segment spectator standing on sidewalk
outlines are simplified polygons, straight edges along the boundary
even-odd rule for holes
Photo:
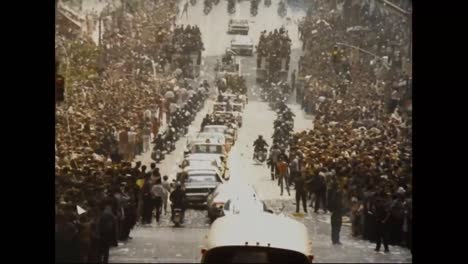
[[[154,208],[156,209],[156,220],[158,224],[159,222],[163,204],[163,200],[167,195],[166,196],[166,191],[162,185],[161,178],[159,178],[155,180],[151,190]]]
[[[381,243],[383,242],[385,251],[386,253],[390,251],[388,246],[389,242],[389,220],[391,216],[390,202],[387,194],[383,191],[381,191],[374,201],[373,208],[373,214],[375,215],[376,223],[376,246],[375,251],[380,252]]]
[[[296,175],[291,178],[293,179],[296,191],[296,213],[299,213],[300,203],[302,199],[302,201],[303,209],[306,214],[307,212],[307,200],[306,202],[307,194],[305,182],[305,172],[304,174],[298,173],[300,174],[294,174]]]
[[[149,175],[145,175],[145,177],[143,185],[141,189],[140,200],[142,204],[142,224],[151,224],[151,213],[153,208],[152,208],[151,187],[151,180]]]
[[[314,192],[315,196],[315,200],[314,213],[318,213],[321,204],[323,205],[323,209],[325,213],[327,213],[327,209],[326,208],[327,202],[326,198],[327,190],[326,182],[324,173],[323,171],[318,174],[314,176],[313,177],[313,181],[312,185]]]
[[[164,175],[162,185],[166,191],[166,194],[164,198],[163,196],[163,205],[165,216],[167,213],[167,209],[168,197],[171,192],[171,185],[169,181],[168,180],[168,176],[166,175]]]
[[[288,169],[288,165],[286,161],[282,158],[280,158],[277,164],[278,178],[279,183],[281,191],[281,197],[283,194],[283,192],[284,184],[289,195],[290,197],[289,182]]]
[[[100,235],[99,258],[99,263],[108,263],[110,246],[112,246],[115,238],[116,230],[116,218],[112,211],[111,207],[112,201],[107,200],[101,208],[103,212],[99,221],[98,227]]]
[[[151,139],[151,133],[150,124],[152,123],[146,123],[142,133],[143,139],[143,152],[145,152],[145,153],[150,149]]]
[[[273,144],[273,145],[270,151],[270,155],[269,159],[268,164],[271,168],[271,179],[274,180],[277,176],[276,164],[277,164],[279,156],[281,153],[281,152],[277,144]]]
[[[331,189],[329,191],[328,208],[331,212],[331,233],[332,243],[335,245],[341,245],[340,238],[339,236],[342,224],[343,208],[343,193],[335,179],[332,185]]]

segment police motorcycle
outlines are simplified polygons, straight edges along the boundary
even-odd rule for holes
[[[207,15],[211,12],[212,8],[213,5],[212,0],[205,0],[204,3],[204,7],[203,11],[205,15]]]
[[[235,1],[236,0],[228,0],[228,4],[227,6],[229,15],[230,14],[234,14],[236,12]]]
[[[286,4],[283,0],[281,0],[278,5],[278,13],[280,17],[285,17],[287,15],[287,11]]]
[[[250,11],[250,12],[252,16],[256,16],[258,14],[258,10],[259,0],[251,0]]]
[[[185,203],[185,194],[183,193],[179,194],[184,196],[184,198],[177,197],[182,200],[181,204],[180,204],[176,205],[174,200],[172,200],[172,193],[171,194],[171,198],[172,206],[171,204],[172,210],[171,221],[173,222],[175,227],[180,227],[182,223],[183,225],[184,219],[184,211],[182,207],[182,204]],[[174,192],[181,189],[183,184],[179,181],[174,180],[174,184],[176,188],[176,190],[172,191]]]
[[[176,130],[177,137],[178,139],[182,138],[185,134],[184,118],[181,109],[178,109],[175,114],[174,117],[173,122],[173,126]]]
[[[168,154],[175,150],[176,147],[175,146],[176,139],[175,138],[175,129],[172,127],[168,127],[166,132],[164,136],[165,146],[166,153]]]
[[[255,159],[258,163],[262,164],[266,161],[267,157],[268,150],[267,149],[264,145],[263,147],[256,147],[254,151],[254,161]]]
[[[154,147],[153,148],[151,155],[152,160],[154,160],[157,164],[165,158],[163,151],[165,148],[165,146],[164,141],[161,134],[159,134],[156,140],[156,143]]]

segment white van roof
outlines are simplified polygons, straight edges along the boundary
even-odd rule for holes
[[[213,248],[225,246],[252,246],[267,247],[283,249],[299,252],[305,255],[312,255],[312,250],[306,227],[301,223],[287,217],[263,212],[259,212],[257,215],[245,214],[232,215],[218,218],[212,225],[206,238],[206,249],[209,250]],[[241,226],[244,229],[241,233],[238,228]]]

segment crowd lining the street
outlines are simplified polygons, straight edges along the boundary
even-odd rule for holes
[[[130,239],[130,231],[140,219],[145,223],[151,222],[154,207],[158,222],[162,210],[166,211],[171,185],[153,163],[149,169],[139,163],[132,167],[131,162],[138,155],[148,150],[152,139],[158,134],[162,124],[166,124],[174,107],[183,100],[178,90],[184,87],[191,89],[183,79],[187,72],[185,66],[192,63],[186,58],[173,63],[173,55],[178,52],[187,53],[197,52],[199,62],[203,46],[199,29],[195,27],[169,29],[173,18],[166,14],[175,13],[175,1],[159,1],[159,21],[149,21],[151,16],[136,12],[131,15],[114,16],[109,23],[115,23],[120,31],[103,33],[104,56],[87,40],[72,41],[79,49],[69,49],[70,84],[65,101],[56,109],[56,243],[60,261],[107,262],[109,247],[116,246],[118,242]],[[291,143],[290,161],[297,160],[298,168],[305,179],[304,186],[315,202],[314,211],[323,210],[340,211],[350,216],[353,235],[374,241],[382,239],[386,243],[411,247],[412,219],[412,159],[411,146],[412,130],[411,117],[401,103],[401,89],[396,89],[385,100],[385,90],[374,65],[362,57],[351,65],[347,52],[334,47],[336,42],[352,43],[373,51],[380,56],[388,56],[388,82],[393,84],[407,78],[401,69],[403,51],[388,50],[389,45],[405,47],[408,36],[402,33],[406,25],[390,16],[362,14],[360,23],[377,34],[364,34],[358,37],[347,34],[340,17],[334,13],[319,11],[312,16],[308,16],[300,29],[306,53],[301,62],[300,75],[309,75],[303,90],[298,89],[297,99],[306,112],[315,114],[314,129],[295,134]],[[290,55],[290,40],[286,32],[280,30],[259,41],[259,55],[271,50],[275,56]],[[245,80],[227,79],[228,86],[239,87],[240,93],[245,94]],[[326,202],[338,188],[344,198],[342,204]],[[156,82],[152,80],[154,71],[152,59],[155,53],[157,71],[166,79]],[[151,24],[158,24],[151,34],[142,29]],[[166,66],[182,69],[173,73]],[[85,209],[85,213],[79,214],[76,206]],[[268,48],[268,40],[271,44],[279,49]],[[90,60],[97,62],[93,70]],[[167,92],[173,92],[174,96],[166,97]],[[320,33],[320,40],[313,38]],[[297,189],[301,185],[294,181]]]
[[[373,71],[375,65],[370,65],[369,59],[360,58],[351,65],[349,61],[349,52],[334,46],[336,42],[352,43],[363,48],[372,50],[380,56],[388,56],[388,68],[386,81],[396,88],[401,78],[408,80],[408,76],[404,76],[401,63],[403,50],[408,41],[408,35],[404,33],[408,26],[400,19],[384,14],[369,13],[365,6],[356,24],[367,26],[370,31],[352,39],[339,15],[317,2],[318,11],[308,16],[300,26],[300,30],[306,52],[300,63],[299,70],[301,76],[307,75],[303,89],[298,88],[297,100],[306,112],[314,114],[314,129],[295,134],[291,147],[292,156],[297,155],[300,159],[302,173],[307,179],[306,188],[315,201],[315,212],[322,208],[336,214],[349,216],[352,226],[352,235],[377,242],[377,251],[382,241],[387,252],[389,245],[404,245],[412,249],[412,121],[411,114],[402,103],[402,93],[406,92],[399,88],[394,89],[389,96],[385,96],[385,90],[382,86],[382,78]],[[341,202],[327,201],[338,189],[343,198]],[[332,218],[332,233],[335,226],[341,226],[341,216]],[[394,55],[384,47],[392,46],[395,41],[400,41],[396,46]],[[340,241],[332,236],[334,244]]]
[[[139,162],[134,166],[130,165],[136,156],[150,149],[152,140],[171,122],[171,116],[195,91],[183,77],[182,65],[173,65],[171,60],[172,51],[166,48],[173,43],[185,47],[187,52],[194,51],[199,52],[203,45],[193,40],[201,40],[196,27],[187,27],[184,32],[179,28],[171,30],[176,12],[176,1],[143,1],[130,12],[119,7],[106,13],[103,20],[105,30],[98,46],[89,38],[64,36],[60,34],[56,36],[60,61],[58,73],[68,80],[63,102],[58,102],[56,108],[55,180],[56,238],[56,262],[108,263],[109,248],[129,239],[130,231],[138,222],[147,223],[155,207],[158,221],[163,206],[166,211],[171,184],[162,176],[154,163],[148,168]],[[156,70],[158,74],[158,79],[153,78]]]

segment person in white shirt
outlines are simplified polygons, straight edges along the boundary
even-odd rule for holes
[[[151,190],[151,195],[154,203],[153,203],[156,210],[156,221],[159,223],[161,213],[164,199],[165,197],[167,201],[167,192],[166,190],[161,183],[160,177],[159,179],[155,180],[155,184],[153,186]]]
[[[163,180],[162,185],[166,191],[166,195],[167,196],[163,197],[163,206],[165,214],[165,215],[167,214],[167,210],[168,194],[171,193],[171,184],[168,180],[168,176],[166,174],[164,177],[163,175]]]

